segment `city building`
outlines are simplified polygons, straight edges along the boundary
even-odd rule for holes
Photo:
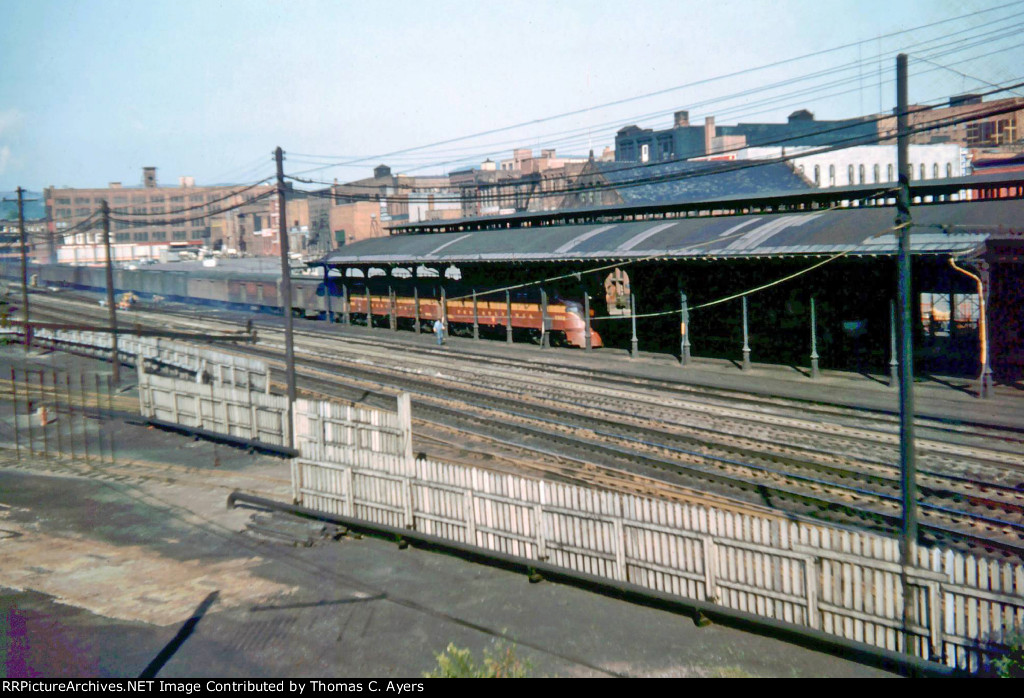
[[[818,121],[808,110],[797,110],[790,114],[786,123],[755,123],[730,125],[716,125],[713,116],[706,117],[704,125],[690,125],[688,110],[675,111],[672,127],[662,130],[642,129],[634,125],[626,126],[617,132],[615,142],[615,160],[622,162],[659,162],[690,159],[750,146],[819,146],[833,144],[836,140],[868,142],[878,133],[875,117],[867,117],[830,121]]]
[[[98,215],[93,225],[85,227],[84,222],[100,210],[102,202],[106,199],[111,213],[112,255],[115,261],[135,261],[143,259],[157,259],[169,249],[207,246],[223,247],[225,238],[212,239],[214,229],[223,235],[231,235],[229,221],[216,221],[220,211],[238,205],[248,206],[254,216],[270,210],[265,195],[274,190],[270,185],[196,186],[192,177],[181,177],[177,187],[158,186],[155,167],[145,167],[141,187],[126,187],[116,181],[105,188],[87,188],[49,187],[43,191],[50,232],[56,237],[57,262],[76,264],[99,264],[105,261],[101,222]],[[243,238],[236,228],[233,243],[241,248]]]

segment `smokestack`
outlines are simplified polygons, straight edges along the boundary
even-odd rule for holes
[[[709,155],[712,153],[713,139],[716,137],[715,128],[714,116],[708,116],[705,120],[704,134],[705,148],[705,155]]]

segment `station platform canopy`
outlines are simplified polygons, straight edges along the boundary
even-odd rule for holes
[[[312,265],[337,267],[367,265],[604,261],[648,259],[750,258],[789,256],[828,256],[836,254],[891,256],[897,253],[897,238],[894,232],[895,208],[891,206],[867,206],[861,207],[736,215],[597,221],[585,224],[553,224],[517,229],[499,228],[418,234],[403,234],[365,240],[340,248]],[[916,254],[968,254],[982,249],[989,238],[1024,237],[1024,199],[1003,199],[930,204],[912,207],[912,252]]]

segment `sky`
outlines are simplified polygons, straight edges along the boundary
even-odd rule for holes
[[[349,181],[370,175],[375,164],[386,163],[397,173],[431,174],[510,155],[513,147],[555,148],[560,155],[582,155],[614,145],[614,132],[626,124],[666,128],[675,109],[690,109],[691,122],[783,121],[795,109],[808,108],[820,119],[838,119],[893,109],[894,54],[902,50],[910,54],[910,100],[924,102],[1019,81],[1024,73],[1024,1],[992,0],[628,0],[513,0],[348,2],[340,0],[175,0],[131,1],[0,0],[0,192],[49,186],[101,187],[112,181],[138,186],[143,166],[156,166],[160,184],[177,184],[179,176],[194,176],[197,184],[246,183],[274,175],[273,148],[285,149],[285,172],[323,181]]]

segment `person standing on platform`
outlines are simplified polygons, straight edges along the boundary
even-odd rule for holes
[[[440,318],[438,318],[433,325],[433,329],[436,335],[437,339],[437,343],[439,346],[444,344],[444,324]]]

